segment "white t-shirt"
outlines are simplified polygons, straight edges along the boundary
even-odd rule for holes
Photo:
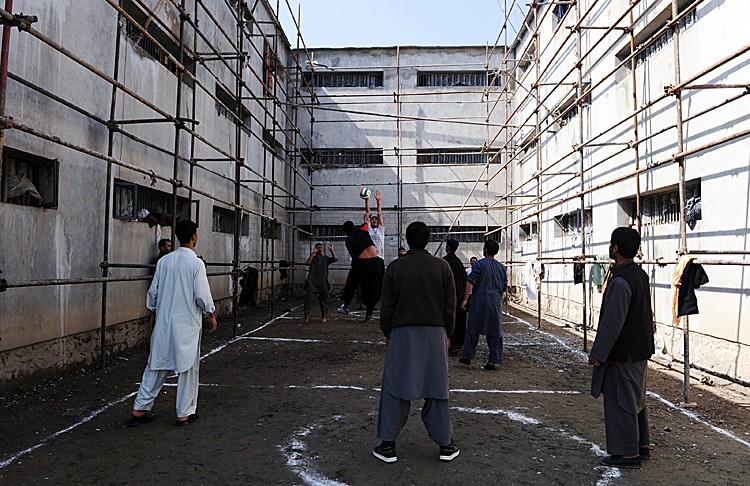
[[[377,228],[373,228],[371,225],[368,225],[368,232],[370,236],[373,241],[378,257],[384,260],[384,246],[385,234],[384,227],[381,223]]]

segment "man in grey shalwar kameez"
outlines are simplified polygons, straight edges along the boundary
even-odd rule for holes
[[[594,397],[604,394],[605,429],[608,455],[600,460],[600,464],[607,466],[636,469],[641,467],[641,460],[650,459],[648,420],[645,401],[646,397],[648,359],[654,352],[654,332],[648,276],[633,260],[640,245],[640,236],[636,230],[624,227],[615,229],[611,237],[609,252],[616,264],[611,270],[611,277],[604,292],[596,338],[590,352],[589,363],[594,365],[591,392]]]
[[[501,364],[503,356],[502,309],[502,301],[507,288],[507,275],[505,266],[494,258],[499,250],[499,244],[493,240],[486,240],[484,246],[484,258],[472,264],[471,271],[467,278],[466,291],[461,307],[465,310],[471,296],[471,306],[468,313],[465,338],[463,348],[463,355],[459,362],[466,365],[471,365],[471,361],[475,356],[480,335],[485,335],[487,340],[490,352],[487,363],[482,368],[486,370],[495,370],[495,366]]]
[[[147,308],[152,312],[151,321],[153,328],[150,353],[128,425],[135,426],[149,422],[153,417],[151,410],[166,378],[173,372],[178,374],[176,407],[177,425],[186,425],[198,419],[196,412],[199,381],[200,343],[203,314],[207,314],[211,328],[209,332],[214,332],[216,328],[215,308],[207,278],[204,264],[193,251],[198,241],[197,225],[188,219],[176,223],[175,233],[180,243],[179,248],[161,258],[157,264],[156,271],[147,295]]]
[[[410,249],[408,253],[388,266],[383,283],[380,324],[388,344],[383,376],[377,430],[381,445],[372,450],[375,457],[387,463],[397,462],[396,440],[409,415],[411,401],[424,398],[421,416],[430,438],[439,445],[439,460],[450,461],[459,455],[459,450],[453,442],[448,400],[448,367],[447,360],[448,338],[453,332],[456,297],[452,272],[448,262],[429,254],[425,249],[429,240],[429,230],[423,222],[413,222],[406,228],[406,239]]]
[[[327,323],[328,306],[327,304],[328,294],[331,289],[331,284],[329,278],[329,266],[338,260],[332,243],[328,243],[328,249],[331,254],[331,257],[326,256],[323,249],[323,244],[319,242],[314,245],[313,250],[306,261],[309,268],[307,277],[304,285],[305,295],[303,303],[304,317],[304,323],[308,325],[310,311],[313,299],[317,300],[319,304],[321,312],[321,323]]]

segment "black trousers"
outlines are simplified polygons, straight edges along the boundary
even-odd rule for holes
[[[455,325],[453,333],[450,337],[450,348],[460,348],[463,344],[465,339],[466,325],[466,311],[462,310],[459,303],[456,308],[455,319]]]
[[[344,304],[348,306],[354,295],[358,285],[362,285],[362,298],[368,312],[372,312],[375,306],[380,300],[382,292],[382,282],[385,269],[383,259],[376,257],[364,259],[354,259],[350,270],[347,276],[345,287],[342,297]]]

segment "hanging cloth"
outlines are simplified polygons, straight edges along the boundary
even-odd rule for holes
[[[682,277],[685,269],[690,262],[695,259],[695,256],[689,255],[683,255],[679,259],[671,280],[672,288],[672,310],[674,321],[679,322],[679,289],[682,283]]]
[[[678,293],[678,307],[677,316],[693,315],[699,313],[695,289],[709,282],[708,276],[701,265],[693,261],[689,261],[684,270],[682,275],[681,282]]]

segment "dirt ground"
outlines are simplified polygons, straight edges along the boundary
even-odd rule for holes
[[[174,379],[170,380],[155,405],[156,420],[135,428],[124,427],[148,354],[146,345],[113,359],[108,371],[83,370],[52,381],[20,389],[0,399],[0,484],[263,484],[306,485],[591,484],[749,484],[750,462],[750,411],[747,390],[695,382],[691,393],[698,406],[689,409],[690,417],[674,405],[682,399],[682,384],[677,374],[655,364],[650,374],[649,397],[653,459],[636,472],[597,466],[605,447],[602,402],[588,395],[590,374],[578,336],[547,323],[537,332],[534,318],[513,309],[505,322],[505,363],[495,372],[479,370],[488,350],[482,340],[477,360],[470,369],[449,358],[453,436],[462,453],[451,463],[439,463],[437,446],[428,439],[419,417],[420,402],[414,402],[411,417],[398,440],[399,462],[388,465],[373,458],[380,379],[386,348],[376,320],[362,323],[363,312],[342,316],[332,313],[330,323],[303,325],[299,308],[272,321],[268,309],[243,311],[238,339],[232,341],[228,320],[216,335],[204,335],[201,367],[200,420],[187,427],[174,427]]]

